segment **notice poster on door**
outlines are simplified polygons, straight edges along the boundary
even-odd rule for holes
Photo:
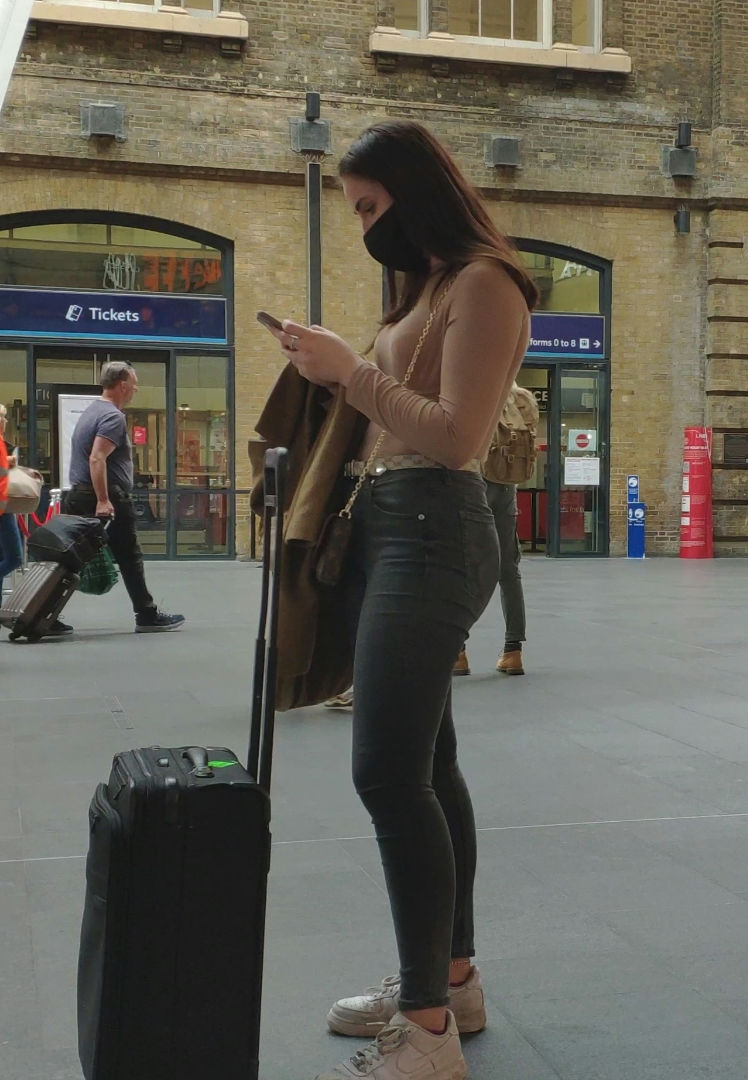
[[[71,487],[69,477],[72,435],[79,418],[92,402],[98,399],[100,395],[72,394],[59,394],[58,399],[58,447],[60,468],[59,473],[61,489],[66,490]]]
[[[565,457],[564,462],[564,478],[563,483],[568,486],[600,486],[600,459],[596,457],[575,458]]]

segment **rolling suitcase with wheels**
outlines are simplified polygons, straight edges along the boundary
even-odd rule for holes
[[[10,640],[16,640],[25,636],[29,642],[37,642],[48,633],[77,587],[80,579],[76,573],[63,566],[53,562],[38,562],[30,565],[20,577],[18,583],[0,609],[0,625],[10,628]]]
[[[266,889],[270,855],[270,783],[273,739],[278,595],[286,450],[269,450],[265,457],[264,554],[260,624],[256,645],[250,741],[246,770],[232,751],[213,747],[144,748],[117,754],[108,783],[98,786],[90,808],[90,838],[78,973],[78,1020],[79,1054],[85,1080],[257,1080]]]

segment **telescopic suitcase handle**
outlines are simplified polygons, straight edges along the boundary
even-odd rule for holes
[[[277,635],[280,577],[281,573],[285,487],[288,452],[284,447],[266,450],[264,461],[263,570],[258,636],[256,640],[251,723],[247,770],[268,793],[270,788],[275,716],[275,693],[277,666]]]

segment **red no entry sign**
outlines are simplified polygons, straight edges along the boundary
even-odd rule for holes
[[[575,441],[576,445],[579,449],[586,449],[590,442],[590,438],[588,433],[584,432],[581,432],[577,434]]]

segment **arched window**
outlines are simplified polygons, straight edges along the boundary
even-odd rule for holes
[[[551,254],[546,251],[528,250],[520,240],[518,244],[523,261],[532,274],[540,291],[539,311],[552,311],[564,313],[603,313],[603,302],[601,283],[601,270],[579,256]]]
[[[124,359],[138,365],[139,392],[125,411],[133,452],[135,483],[133,498],[143,552],[155,556],[231,555],[234,547],[233,338],[232,243],[177,222],[122,213],[59,210],[0,217],[0,379],[13,421],[11,436],[21,449],[22,459],[40,469],[48,487],[66,486],[71,402],[97,395],[101,365],[109,359]]]
[[[40,223],[38,215],[33,224],[18,223],[0,230],[0,285],[87,290],[225,295],[224,256],[219,248],[204,240],[145,227],[140,224],[117,223],[91,220],[63,220]]]
[[[609,530],[610,367],[611,264],[605,260],[574,248],[526,239],[514,239],[521,256],[540,289],[540,302],[532,317],[531,345],[518,380],[535,394],[541,408],[538,435],[538,465],[531,489],[519,492],[520,512],[526,511],[520,539],[555,556],[607,555]]]

